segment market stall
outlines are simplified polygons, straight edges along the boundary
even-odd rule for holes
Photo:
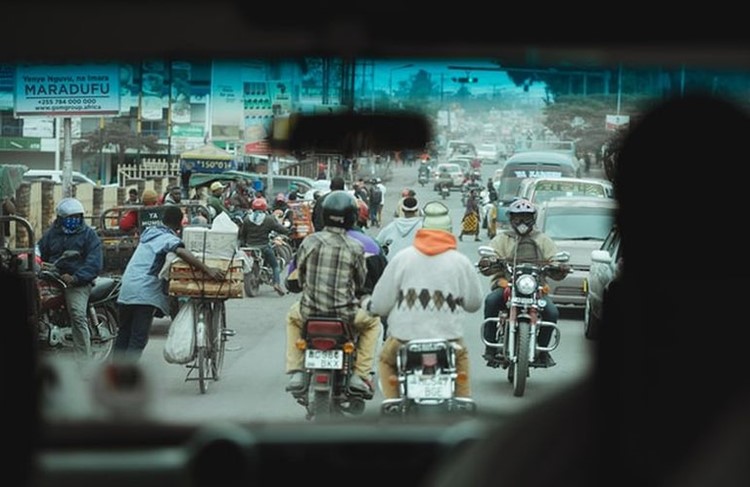
[[[180,156],[180,163],[181,185],[184,197],[190,187],[191,176],[194,174],[219,174],[224,172],[237,170],[237,164],[235,156],[211,143],[208,143],[203,146],[184,152]]]

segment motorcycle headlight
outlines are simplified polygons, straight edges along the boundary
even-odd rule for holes
[[[531,275],[526,274],[521,276],[516,280],[515,285],[516,291],[521,294],[528,295],[532,294],[536,290],[538,286],[537,280]]]

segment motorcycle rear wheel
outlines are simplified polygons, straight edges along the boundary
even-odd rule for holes
[[[249,272],[244,274],[244,278],[243,283],[246,296],[250,297],[254,297],[259,294],[260,282],[260,276],[261,270],[259,265],[256,261],[252,266],[252,270]]]

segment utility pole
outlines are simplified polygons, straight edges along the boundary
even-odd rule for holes
[[[70,116],[63,119],[63,128],[64,142],[63,157],[62,180],[62,191],[63,197],[72,197],[72,131],[71,127],[72,123]]]

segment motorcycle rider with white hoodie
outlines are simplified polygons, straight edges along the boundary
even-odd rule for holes
[[[410,196],[403,198],[400,202],[400,209],[404,215],[394,219],[381,229],[376,238],[376,239],[381,246],[387,246],[388,252],[386,256],[389,262],[397,252],[411,245],[418,230],[422,227],[423,219],[420,215],[418,202],[415,197]]]
[[[389,335],[384,343],[380,353],[378,373],[382,392],[386,399],[399,398],[398,385],[388,379],[396,373],[396,357],[399,347],[410,339],[441,338],[453,341],[459,346],[456,352],[456,369],[468,375],[469,359],[462,323],[465,314],[477,312],[482,307],[483,293],[480,279],[472,262],[457,249],[457,240],[452,231],[452,224],[448,208],[440,202],[435,201],[425,204],[423,225],[417,232],[412,245],[393,255],[376,285],[371,296],[363,301],[362,306],[370,313],[389,319]],[[456,396],[469,398],[471,394],[470,383],[466,381],[457,385]]]

